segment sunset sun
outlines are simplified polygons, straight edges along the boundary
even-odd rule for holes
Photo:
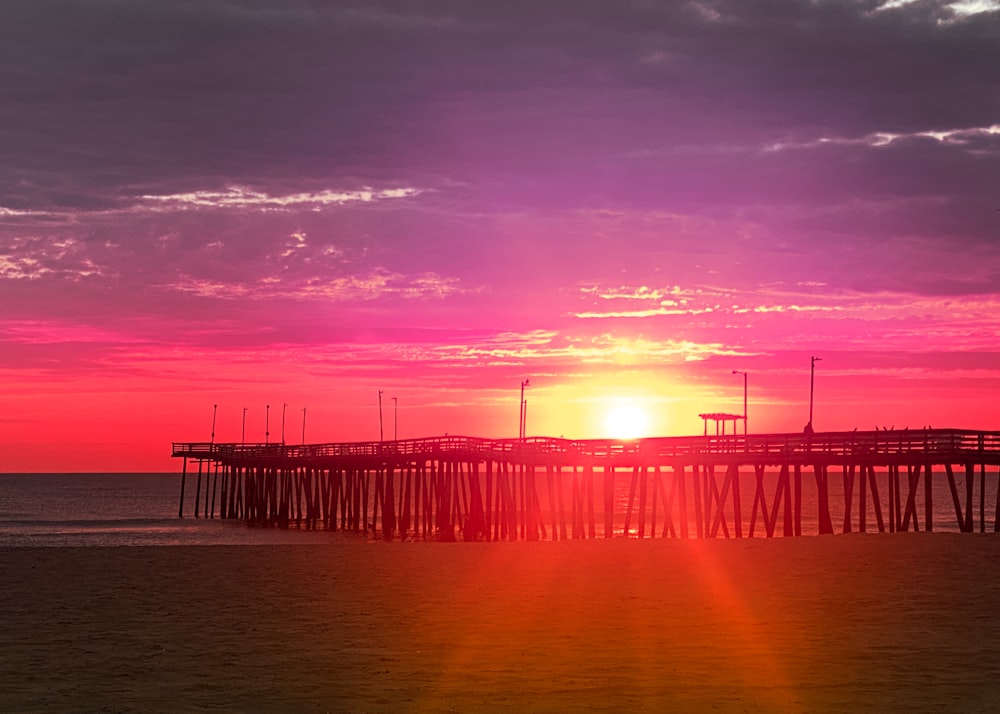
[[[606,414],[604,426],[607,437],[617,439],[633,439],[647,436],[649,421],[646,413],[642,408],[634,404],[617,404]]]

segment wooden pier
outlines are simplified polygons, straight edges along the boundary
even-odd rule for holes
[[[964,532],[1000,531],[1000,432],[943,429],[647,438],[638,440],[492,439],[453,436],[396,441],[287,445],[277,444],[173,443],[172,455],[183,459],[179,516],[183,517],[189,468],[197,463],[193,516],[242,520],[252,525],[353,531],[384,539],[466,540],[551,540],[632,537],[706,538],[803,535],[803,512],[816,533],[931,531],[935,528],[934,485],[946,478],[955,519],[948,527]]]

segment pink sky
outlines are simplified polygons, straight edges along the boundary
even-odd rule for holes
[[[609,436],[608,414],[624,404],[645,415],[647,436],[701,433],[701,411],[741,412],[744,382],[733,370],[748,371],[750,431],[800,431],[808,418],[810,356],[816,356],[816,430],[941,427],[1000,429],[993,401],[1000,393],[1000,17],[996,2],[686,2],[420,3],[158,3],[59,5],[15,0],[0,7],[0,339],[0,471],[172,470],[171,440],[208,440],[217,404],[216,441],[240,441],[245,407],[247,441],[263,441],[268,403],[271,441],[280,441],[283,404],[286,441],[300,442],[305,407],[307,442],[378,439],[378,390],[383,390],[384,435],[404,438],[450,434],[498,437],[517,435],[520,382],[528,378],[528,434],[584,438]]]

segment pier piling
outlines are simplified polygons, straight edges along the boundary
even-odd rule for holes
[[[240,519],[256,525],[358,532],[377,539],[496,540],[552,540],[626,537],[735,538],[756,537],[759,518],[766,537],[804,535],[804,519],[818,535],[834,534],[830,496],[842,497],[843,533],[921,530],[917,509],[923,501],[923,529],[934,531],[933,480],[946,479],[958,530],[962,532],[986,531],[988,489],[996,488],[992,531],[1000,531],[1000,467],[989,480],[987,468],[1000,466],[1000,433],[959,430],[924,430],[897,432],[829,432],[810,435],[788,434],[669,437],[628,441],[533,438],[513,440],[446,437],[397,441],[300,445],[185,442],[173,444],[172,456],[183,458],[178,516],[184,518],[188,461],[199,464],[194,493],[194,517]],[[745,476],[754,489],[749,512],[743,511],[740,480]],[[830,468],[841,471],[843,490],[831,492]],[[803,468],[812,470],[813,478],[803,480]]]

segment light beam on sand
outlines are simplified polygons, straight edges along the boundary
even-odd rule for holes
[[[706,595],[705,604],[716,611],[717,615],[715,619],[729,623],[729,636],[733,643],[733,652],[754,652],[757,656],[731,663],[732,670],[741,672],[746,680],[757,682],[768,688],[760,697],[770,697],[771,703],[769,710],[790,712],[801,708],[788,668],[770,642],[767,622],[760,619],[759,614],[752,611],[743,595],[725,566],[719,562],[716,549],[712,541],[692,541],[690,545],[698,563],[694,570],[701,578]],[[762,572],[759,577],[767,577]]]

